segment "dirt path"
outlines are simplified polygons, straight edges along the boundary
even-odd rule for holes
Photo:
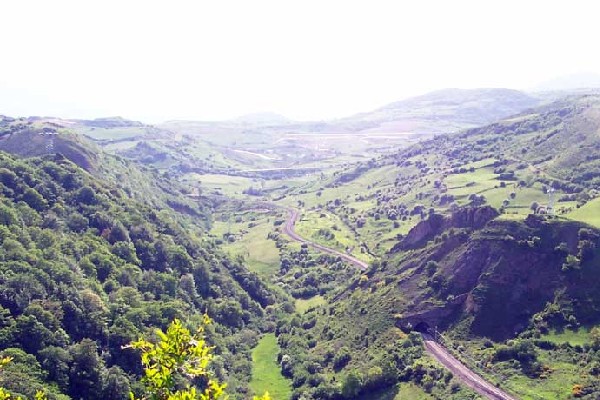
[[[423,334],[426,352],[429,354],[455,375],[462,382],[474,390],[479,394],[490,400],[518,400],[514,397],[509,395],[486,380],[468,368],[453,356],[441,345],[435,341],[431,335]]]
[[[288,208],[289,217],[284,226],[284,232],[292,239],[301,243],[305,243],[314,248],[329,254],[335,255],[352,264],[361,270],[365,270],[369,267],[367,263],[352,256],[347,254],[324,246],[306,239],[298,235],[295,231],[295,224],[299,216],[298,210]]]

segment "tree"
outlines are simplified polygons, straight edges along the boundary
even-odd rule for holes
[[[78,192],[76,196],[78,202],[85,204],[92,205],[96,203],[96,194],[94,190],[90,187],[88,186],[83,186]]]
[[[0,168],[0,183],[1,183],[7,187],[13,189],[15,189],[17,185],[18,179],[16,174],[12,171],[6,168]]]
[[[108,238],[109,242],[113,244],[120,241],[128,241],[130,240],[129,235],[127,230],[124,226],[120,221],[117,221],[113,226],[110,231]]]
[[[594,327],[590,332],[591,342],[592,340],[592,346],[596,349],[600,348],[600,328],[596,327]]]
[[[68,351],[62,348],[53,346],[49,346],[40,351],[38,354],[41,366],[48,371],[48,378],[57,383],[59,387],[62,391],[66,391],[68,389],[69,381],[69,365],[72,361],[72,360]]]
[[[22,400],[21,396],[13,396],[4,388],[0,387],[0,400]],[[8,356],[9,357],[4,357],[0,359],[0,372],[8,364],[12,361],[12,358]],[[47,400],[46,395],[41,391],[36,391],[35,396],[35,400]]]
[[[439,267],[439,265],[436,261],[432,260],[431,260],[426,263],[425,268],[427,275],[431,276],[435,274]]]
[[[347,363],[351,360],[351,356],[350,352],[347,347],[342,347],[338,352],[333,361],[333,364],[334,368],[339,370],[345,367]]]
[[[144,369],[144,375],[141,382],[146,386],[147,394],[137,400],[213,400],[224,398],[226,385],[221,383],[212,376],[208,369],[208,365],[213,358],[212,348],[208,346],[204,337],[205,328],[213,321],[205,314],[204,319],[196,334],[192,335],[188,329],[184,327],[181,321],[176,319],[170,324],[166,332],[159,329],[155,332],[159,338],[159,343],[154,343],[141,339],[131,343],[128,347],[142,351],[141,359]],[[203,384],[193,387],[189,384],[183,389],[177,389],[176,383],[179,378],[202,380]],[[262,398],[255,397],[255,400],[271,400],[267,392]],[[129,398],[136,400],[135,394],[131,393]]]
[[[105,384],[103,392],[105,400],[119,400],[126,399],[130,391],[130,383],[128,378],[121,368],[114,366],[107,370],[107,372],[105,380]]]
[[[69,349],[72,360],[69,379],[70,383],[70,393],[71,397],[91,400],[96,399],[102,399],[103,379],[104,364],[98,354],[96,343],[89,339],[84,339]]]
[[[0,225],[4,225],[9,226],[17,223],[18,221],[18,217],[16,213],[13,209],[9,207],[4,205],[0,205]]]
[[[351,371],[345,378],[342,384],[342,395],[347,399],[352,399],[356,397],[359,393],[361,389],[362,385],[361,379],[356,371]]]
[[[539,203],[535,201],[533,201],[530,206],[530,209],[535,212],[536,212],[539,207]]]
[[[47,206],[47,202],[34,188],[29,188],[24,191],[23,197],[23,201],[28,204],[31,208],[37,211],[43,211]]]

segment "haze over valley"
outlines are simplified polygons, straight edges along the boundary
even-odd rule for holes
[[[457,399],[600,399],[600,59],[594,50],[595,5],[582,2],[573,5],[469,2],[414,4],[339,2],[293,4],[285,2],[183,2],[172,5],[144,2],[82,4],[62,2],[2,5],[7,19],[0,29],[6,40],[0,74],[0,399],[161,399],[346,400]]]

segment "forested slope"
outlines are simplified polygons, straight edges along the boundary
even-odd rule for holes
[[[264,309],[275,301],[275,296],[239,262],[226,258],[203,233],[208,216],[201,206],[194,205],[167,207],[168,202],[186,202],[167,181],[161,183],[172,195],[152,182],[148,202],[143,202],[145,192],[136,193],[137,200],[108,180],[101,180],[60,155],[26,159],[19,159],[0,152],[0,313],[0,348],[15,359],[3,370],[0,383],[13,392],[31,396],[41,387],[53,398],[124,399],[130,389],[137,390],[140,371],[139,354],[121,347],[142,335],[148,335],[151,327],[165,327],[175,317],[183,317],[192,326],[199,322],[203,311],[208,312],[216,321],[208,335],[219,356],[213,365],[217,376],[230,383],[229,392],[234,398],[246,398],[250,367],[249,349],[261,324],[268,323]],[[136,173],[148,180],[152,177],[138,169]],[[155,208],[157,200],[166,206],[162,209]]]

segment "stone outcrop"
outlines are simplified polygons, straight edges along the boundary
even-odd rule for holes
[[[453,213],[449,216],[445,217],[439,214],[431,214],[427,219],[420,222],[410,230],[408,234],[392,249],[392,252],[419,247],[445,230],[451,228],[463,228],[480,229],[500,214],[492,206],[481,206],[483,207],[466,208],[462,208]]]
[[[468,295],[467,293],[457,296],[452,300],[441,306],[426,308],[424,310],[405,315],[398,319],[396,325],[403,330],[408,331],[424,325],[429,328],[441,327],[445,327],[447,324],[457,312],[461,312]]]

